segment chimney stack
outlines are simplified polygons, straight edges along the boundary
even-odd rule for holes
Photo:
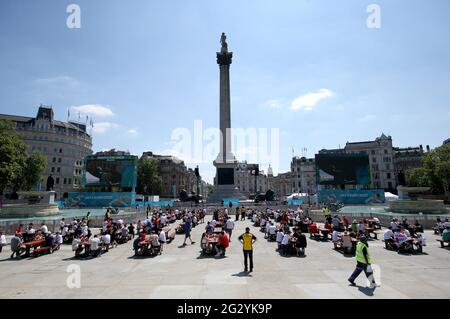
[[[430,152],[430,146],[428,145],[426,145],[427,152]]]

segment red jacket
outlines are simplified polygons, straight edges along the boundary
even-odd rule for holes
[[[224,235],[218,238],[219,243],[225,248],[228,248],[229,244],[229,240],[228,236]]]

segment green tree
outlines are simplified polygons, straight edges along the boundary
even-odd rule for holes
[[[47,164],[47,158],[41,153],[33,152],[26,160],[25,166],[24,166],[22,171],[22,175],[18,184],[18,189],[21,189],[27,191],[31,190],[36,183],[36,182],[40,180],[41,174],[46,168]]]
[[[46,166],[46,160],[45,156],[39,153],[34,153],[29,156],[26,150],[26,144],[21,140],[20,136],[16,131],[11,121],[1,119],[0,122],[0,193],[2,193],[8,189],[13,191],[24,190],[30,190],[39,179],[42,172]]]
[[[408,171],[407,174],[407,186],[418,186],[431,187],[433,192],[437,194],[442,193],[447,193],[450,189],[450,145],[444,145],[425,154],[422,159],[422,166]]]
[[[26,146],[15,130],[11,121],[4,120],[0,120],[0,194],[7,189],[12,189],[15,185],[22,175],[22,171],[26,161],[27,156],[26,151]]]
[[[162,179],[158,172],[158,165],[156,161],[152,159],[147,158],[143,158],[139,160],[138,165],[137,188],[138,193],[145,195],[156,195],[161,193],[162,187]]]

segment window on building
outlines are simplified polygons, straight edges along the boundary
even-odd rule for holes
[[[372,162],[376,163],[376,157],[372,157]]]
[[[387,179],[391,179],[391,173],[387,173]]]
[[[375,150],[371,150],[371,154],[374,155],[375,155]]]
[[[60,173],[60,167],[57,167],[57,173]]]
[[[386,164],[386,169],[389,170],[390,170],[390,164]]]
[[[57,148],[54,148],[54,152],[56,153],[57,152]]]
[[[59,151],[59,153],[62,153],[62,148],[60,148]]]
[[[58,163],[61,163],[61,158],[58,158]]]
[[[67,184],[67,178],[65,178],[64,177],[63,182],[64,185]]]
[[[53,164],[54,163],[56,162],[56,158],[54,156],[52,159]]]
[[[60,180],[59,177],[56,177],[55,182],[57,184],[59,184]]]
[[[394,188],[392,186],[392,182],[388,182],[388,188]]]
[[[386,149],[384,149],[384,154],[388,154],[388,150]]]
[[[52,173],[56,172],[55,171],[55,167],[52,167],[51,170]]]
[[[68,184],[71,185],[72,184],[72,180],[70,177],[68,180]]]

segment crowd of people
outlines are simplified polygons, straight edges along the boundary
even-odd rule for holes
[[[384,240],[386,249],[391,249],[396,250],[399,252],[422,252],[424,246],[426,246],[426,240],[423,234],[423,228],[417,220],[414,224],[409,224],[406,218],[400,222],[397,218],[393,218],[390,223],[389,227],[384,233]]]

